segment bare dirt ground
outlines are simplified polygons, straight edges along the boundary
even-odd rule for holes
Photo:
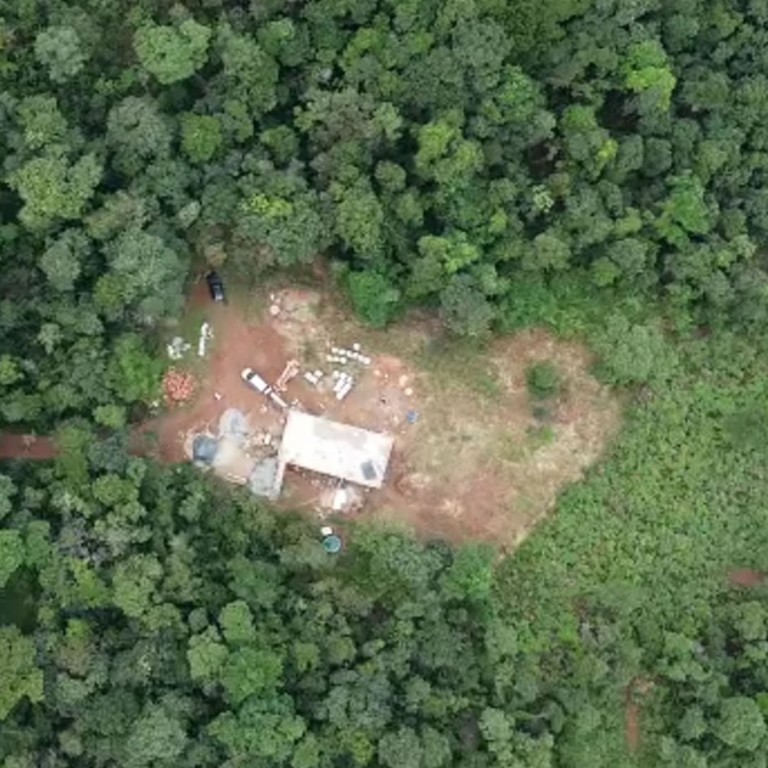
[[[636,753],[640,746],[641,735],[640,728],[640,708],[638,704],[629,697],[628,698],[625,707],[625,738],[627,747],[631,753]]]
[[[269,382],[275,382],[289,359],[299,359],[303,370],[322,369],[328,374],[334,365],[326,362],[329,345],[348,347],[357,342],[373,360],[360,374],[357,385],[342,402],[308,384],[300,375],[288,383],[284,398],[309,412],[395,436],[395,446],[385,487],[367,494],[362,516],[400,525],[425,538],[486,541],[510,549],[518,545],[553,506],[562,487],[579,479],[586,468],[597,460],[620,424],[620,403],[590,375],[591,355],[579,344],[559,341],[538,330],[499,340],[482,349],[475,344],[445,343],[434,320],[418,316],[383,332],[362,328],[327,295],[308,289],[286,288],[268,296],[238,296],[228,305],[211,303],[204,283],[198,283],[188,300],[187,320],[169,334],[183,333],[194,349],[175,367],[189,369],[199,378],[195,401],[174,409],[143,425],[140,431],[156,439],[158,457],[167,462],[182,462],[191,434],[215,430],[223,411],[234,407],[246,413],[252,430],[279,435],[285,415],[241,381],[241,369],[251,367]],[[525,382],[525,369],[532,363],[545,360],[555,363],[565,383],[563,393],[535,416]],[[317,511],[330,483],[325,479],[289,470],[280,504],[286,507]],[[214,338],[204,362],[195,354],[199,325],[204,318],[213,326]],[[0,441],[0,456],[17,455],[18,446],[10,446],[8,435]],[[26,451],[46,451],[45,444],[31,444]]]
[[[188,434],[215,430],[222,413],[228,408],[238,408],[251,417],[252,426],[266,429],[279,429],[282,420],[279,412],[268,406],[266,400],[244,384],[240,372],[247,367],[253,368],[269,381],[273,381],[279,376],[288,357],[287,345],[283,337],[268,323],[253,323],[242,308],[231,305],[215,304],[210,301],[205,284],[200,282],[191,294],[188,304],[188,312],[196,317],[205,318],[213,327],[214,337],[203,365],[196,357],[197,337],[190,334],[188,338],[193,347],[186,361],[176,364],[177,368],[191,367],[198,380],[197,396],[190,404],[177,407],[143,426],[141,431],[156,438],[161,459],[170,462],[180,462],[186,460],[184,444]],[[191,330],[198,331],[196,322]]]
[[[417,375],[423,419],[401,444],[392,484],[387,490],[377,517],[406,520],[418,531],[455,540],[479,539],[511,547],[519,545],[537,523],[553,507],[560,489],[580,478],[585,468],[596,460],[619,424],[619,404],[589,374],[590,357],[581,346],[556,341],[543,332],[531,332],[495,342],[486,350],[468,356],[464,376],[455,370],[441,371],[439,359],[435,373]],[[545,360],[555,362],[567,385],[558,401],[542,406],[548,411],[542,420],[534,417],[524,378],[528,365]]]
[[[17,459],[43,461],[53,459],[56,455],[56,449],[52,439],[45,437],[38,437],[34,435],[27,435],[8,433],[2,433],[0,437],[0,460]]]

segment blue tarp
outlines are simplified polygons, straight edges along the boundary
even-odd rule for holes
[[[192,449],[193,457],[194,461],[200,462],[208,465],[212,464],[216,455],[218,448],[217,440],[207,435],[199,435],[194,438]]]
[[[328,553],[333,554],[337,553],[342,549],[342,544],[341,540],[337,535],[331,535],[324,538],[323,543],[324,548]]]

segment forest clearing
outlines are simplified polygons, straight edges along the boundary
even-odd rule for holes
[[[300,409],[344,423],[395,436],[395,451],[383,489],[368,492],[350,519],[392,523],[427,540],[484,541],[508,550],[520,544],[555,503],[559,493],[598,459],[620,426],[620,401],[590,374],[593,357],[581,343],[559,341],[544,331],[528,331],[471,349],[457,340],[447,343],[439,327],[423,318],[394,325],[380,333],[364,327],[320,290],[284,288],[271,293],[274,299],[240,292],[233,303],[211,303],[203,281],[195,283],[184,315],[169,337],[184,329],[192,342],[200,324],[208,322],[214,334],[203,360],[195,354],[194,343],[183,360],[168,365],[191,374],[197,384],[189,403],[166,403],[161,414],[135,428],[134,450],[172,464],[189,461],[189,439],[196,434],[215,433],[223,412],[234,408],[246,415],[251,432],[273,435],[277,446],[284,418],[266,399],[244,385],[240,371],[251,366],[269,381],[277,381],[288,360],[299,360],[302,372],[328,366],[324,359],[332,344],[351,344],[361,338],[374,361],[343,401],[322,393],[299,374],[286,384],[285,396]],[[330,481],[312,473],[289,471],[279,507],[327,516]],[[55,452],[50,438],[0,434],[0,458],[51,459]],[[563,388],[545,403],[533,399],[525,384],[528,367],[545,361],[554,365],[562,376]],[[268,309],[281,307],[274,316]]]
[[[224,411],[234,408],[246,415],[252,433],[269,433],[278,445],[283,414],[242,382],[241,371],[250,366],[268,381],[277,381],[289,360],[298,360],[301,367],[281,392],[295,407],[339,422],[394,436],[395,447],[384,488],[365,493],[365,504],[352,518],[396,523],[426,539],[490,542],[508,549],[518,544],[553,505],[559,492],[597,459],[619,427],[619,401],[588,373],[592,358],[581,344],[558,341],[543,331],[531,331],[498,341],[469,355],[461,348],[464,376],[445,371],[456,362],[456,350],[440,347],[440,331],[426,321],[395,324],[382,334],[363,327],[320,290],[285,288],[257,296],[241,293],[229,304],[210,302],[203,284],[198,283],[186,310],[195,323],[209,322],[214,334],[203,362],[193,352],[175,366],[182,369],[186,363],[199,381],[192,402],[173,408],[141,429],[157,436],[159,457],[174,463],[190,459],[184,448],[191,434],[214,433]],[[331,367],[325,359],[333,346],[358,345],[373,357],[343,401],[309,383],[301,373]],[[327,514],[331,478],[289,470],[280,504],[285,508]],[[549,361],[562,373],[563,389],[546,404],[537,404],[526,389],[526,369],[540,361]],[[194,332],[196,326],[181,320],[181,327]]]

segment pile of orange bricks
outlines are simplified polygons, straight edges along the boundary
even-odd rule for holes
[[[191,399],[194,394],[196,387],[196,382],[191,373],[180,371],[174,368],[170,368],[166,373],[163,382],[163,388],[167,402],[171,404],[178,404],[183,403]]]

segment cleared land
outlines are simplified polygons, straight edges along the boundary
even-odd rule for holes
[[[238,298],[228,305],[212,305],[201,284],[191,296],[188,311],[195,324],[181,324],[190,334],[204,317],[213,325],[214,341],[203,366],[191,352],[190,364],[201,382],[195,402],[166,414],[145,427],[157,435],[160,457],[167,461],[183,461],[190,434],[214,429],[224,409],[235,407],[247,414],[252,430],[280,435],[283,415],[241,382],[240,371],[249,366],[273,383],[291,357],[307,368],[329,371],[335,366],[324,361],[328,346],[359,343],[374,360],[342,403],[297,377],[288,384],[286,397],[309,412],[395,436],[395,449],[384,489],[366,494],[365,517],[403,525],[426,538],[442,538],[457,542],[477,539],[514,548],[550,509],[563,486],[579,479],[586,468],[597,459],[619,426],[620,408],[616,399],[589,374],[591,358],[582,345],[557,341],[542,331],[528,332],[494,342],[485,348],[443,341],[433,322],[418,318],[380,333],[362,328],[325,295],[308,289],[275,290],[272,300]],[[289,507],[319,511],[328,495],[329,482],[312,474],[289,471],[281,504]],[[556,399],[538,404],[532,401],[525,386],[525,371],[530,364],[544,360],[555,363],[565,387]],[[409,411],[419,415],[413,424],[407,417]]]

